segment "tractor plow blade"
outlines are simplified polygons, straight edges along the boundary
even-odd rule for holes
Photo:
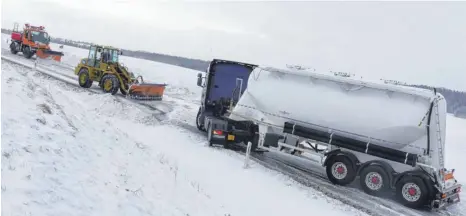
[[[140,84],[135,84],[131,86],[128,92],[128,96],[133,99],[140,100],[162,100],[166,84],[153,84],[144,83]]]
[[[37,50],[36,55],[38,58],[45,59],[51,59],[55,61],[60,62],[61,60],[61,56],[65,55],[61,52],[49,50],[38,49],[40,50]]]

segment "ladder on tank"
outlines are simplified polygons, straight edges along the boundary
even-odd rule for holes
[[[442,142],[441,134],[440,123],[438,108],[438,101],[435,106],[436,123],[437,129],[436,128],[437,142],[438,148],[439,162],[441,167],[444,167],[444,158]]]

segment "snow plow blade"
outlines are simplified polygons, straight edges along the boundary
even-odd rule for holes
[[[166,84],[155,84],[144,83],[140,84],[135,84],[131,86],[128,92],[129,97],[133,99],[140,100],[162,100]]]
[[[61,52],[49,50],[38,49],[40,50],[37,50],[36,55],[38,58],[45,59],[51,59],[58,62],[61,62],[61,56],[65,55]]]

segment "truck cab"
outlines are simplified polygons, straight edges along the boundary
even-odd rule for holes
[[[196,124],[199,130],[206,131],[205,124],[206,117],[212,116],[218,118],[222,118],[228,115],[228,110],[233,107],[244,92],[246,90],[249,77],[251,73],[257,66],[252,64],[218,59],[214,59],[209,65],[204,76],[202,73],[198,73],[197,84],[198,86],[203,88],[201,99],[201,104],[196,119]]]

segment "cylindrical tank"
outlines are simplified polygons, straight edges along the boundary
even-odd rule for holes
[[[367,139],[380,140],[379,144],[396,149],[402,149],[409,145],[413,145],[424,148],[426,144],[426,126],[427,118],[423,118],[428,114],[431,98],[435,95],[431,91],[378,83],[369,83],[345,77],[339,77],[308,72],[282,70],[271,68],[256,68],[249,77],[248,86],[232,113],[232,118],[262,121],[278,126],[283,126],[284,122],[294,122],[320,128],[330,128],[352,137],[358,137],[363,140]]]

